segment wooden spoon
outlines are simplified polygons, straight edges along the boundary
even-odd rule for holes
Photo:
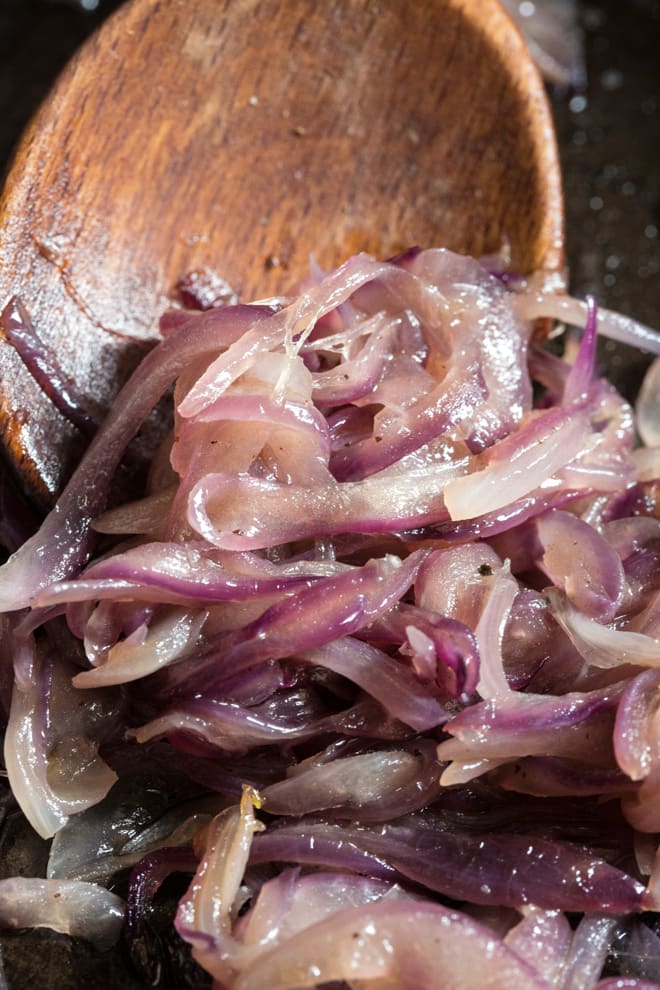
[[[101,414],[156,330],[158,315],[168,306],[181,275],[210,266],[244,299],[278,294],[306,273],[311,253],[326,268],[363,249],[385,258],[409,245],[441,245],[478,255],[509,245],[513,270],[559,269],[562,263],[563,223],[560,176],[551,118],[542,84],[519,34],[495,0],[327,0],[130,0],[93,36],[67,68],[20,143],[0,204],[0,307],[18,295],[42,341],[94,412]],[[46,504],[60,488],[83,447],[79,430],[57,411],[28,372],[13,345],[0,340],[0,433],[29,490]]]

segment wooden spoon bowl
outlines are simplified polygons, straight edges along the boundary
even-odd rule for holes
[[[279,294],[307,272],[311,254],[327,268],[362,249],[384,258],[410,245],[441,245],[478,255],[509,247],[514,271],[561,268],[563,244],[561,182],[551,118],[542,84],[519,34],[495,0],[438,0],[425,4],[399,0],[286,0],[130,0],[90,39],[63,74],[19,145],[0,205],[0,307],[18,295],[43,342],[94,412],[102,413],[157,329],[158,315],[169,305],[179,278],[192,270],[210,266],[245,300]],[[83,445],[78,429],[57,411],[28,372],[15,348],[4,338],[0,342],[0,428],[6,448],[31,492],[47,504],[61,487]]]

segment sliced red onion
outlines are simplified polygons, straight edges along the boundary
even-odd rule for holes
[[[368,699],[360,700],[347,709],[338,713],[321,715],[317,712],[306,712],[303,707],[304,702],[299,693],[293,698],[292,713],[282,699],[271,698],[268,702],[248,708],[233,702],[211,701],[198,698],[176,704],[131,733],[137,741],[143,743],[156,738],[175,736],[182,733],[198,737],[225,753],[244,753],[251,747],[307,739],[334,732],[359,736],[367,735],[376,738],[399,738],[405,731],[402,726],[386,718],[382,708]]]
[[[105,558],[88,567],[76,581],[54,583],[40,595],[39,602],[45,605],[91,599],[115,599],[123,597],[148,601],[200,603],[251,600],[278,592],[285,592],[347,569],[347,565],[325,561],[301,561],[278,564],[247,554],[226,554],[203,545],[151,542]]]
[[[488,930],[460,913],[433,904],[411,905],[406,902],[381,902],[344,910],[295,936],[273,951],[262,956],[235,981],[234,990],[289,990],[294,986],[300,988],[338,981],[396,985],[417,990],[437,990],[438,973],[442,974],[442,990],[459,990],[468,986],[474,990],[509,990],[514,986],[523,990],[550,990],[550,985]]]
[[[396,886],[377,879],[322,872],[299,876],[299,869],[285,871],[262,885],[253,907],[239,919],[235,927],[235,936],[246,945],[259,944],[269,951],[298,933],[348,907],[373,904],[383,900],[390,902],[402,900],[412,904],[420,899]]]
[[[223,625],[219,634],[209,635],[203,648],[191,659],[178,662],[167,682],[169,690],[187,691],[191,675],[194,674],[194,693],[217,690],[215,686],[229,676],[269,660],[293,656],[305,658],[308,651],[344,635],[359,631],[390,609],[411,584],[427,551],[419,550],[403,561],[393,554],[359,567],[349,568],[312,586],[296,590],[293,594],[279,600],[251,622],[253,612],[238,613],[244,624],[227,632]]]
[[[373,431],[331,461],[336,476],[342,480],[360,479],[384,468],[438,437],[467,439],[473,450],[482,449],[509,430],[530,406],[531,394],[527,376],[519,374],[529,329],[515,319],[501,284],[473,261],[442,251],[420,252],[410,267],[417,277],[397,283],[399,308],[403,303],[420,319],[430,352],[425,365],[433,378],[422,386],[409,367],[397,376],[395,360],[370,398],[383,407],[374,418]]]
[[[463,546],[435,552],[422,564],[416,583],[416,592],[420,604],[439,613],[451,616],[474,630],[479,657],[479,680],[474,686],[487,697],[508,693],[508,687],[502,665],[502,638],[513,600],[517,591],[517,583],[508,572],[504,572],[501,560],[491,547],[481,541]]]
[[[98,753],[98,745],[90,736],[83,705],[70,684],[72,669],[37,650],[34,654],[29,681],[22,686],[15,683],[4,743],[5,763],[13,793],[34,829],[43,837],[50,837],[67,822],[69,816],[95,804],[105,796],[117,778]]]
[[[521,958],[527,960],[552,986],[562,986],[561,980],[565,964],[570,950],[572,934],[569,922],[562,912],[555,910],[541,910],[531,905],[523,909],[523,918],[505,935],[504,943]]]
[[[399,604],[379,620],[375,632],[376,637],[384,636],[388,645],[396,645],[402,654],[409,656],[415,673],[420,680],[436,686],[442,694],[450,697],[467,699],[475,690],[479,671],[479,656],[475,636],[467,625],[447,616],[437,616],[433,613],[413,605]]]
[[[597,480],[599,485],[593,485],[594,477],[592,472],[579,474],[573,465],[570,470],[572,475],[580,475],[571,477],[570,484],[566,480],[566,488],[547,494],[538,490],[526,497],[516,500],[501,510],[495,510],[476,519],[453,523],[443,523],[438,527],[439,533],[447,542],[453,544],[482,539],[486,540],[507,532],[516,526],[533,519],[547,510],[554,508],[564,508],[584,496],[585,489],[591,493],[592,487],[602,491],[601,476]],[[621,478],[616,478],[616,491],[621,489]],[[566,468],[561,474],[567,474]],[[558,484],[562,483],[558,477]]]
[[[436,465],[429,470],[395,477],[377,475],[360,482],[331,483],[323,486],[307,486],[278,483],[246,475],[206,474],[193,488],[189,496],[188,520],[192,528],[213,546],[237,551],[276,546],[297,539],[330,535],[336,532],[393,532],[444,520],[447,516],[443,498],[443,489],[448,482],[464,473],[468,459]]]
[[[505,758],[477,758],[469,757],[465,759],[453,759],[441,775],[440,782],[443,787],[451,787],[457,785],[466,784],[485,774],[491,774],[507,762]]]
[[[656,849],[653,837],[642,833],[636,833],[634,837],[634,851],[635,861],[639,874],[643,877],[648,877],[652,874]]]
[[[475,630],[480,659],[480,673],[476,688],[480,696],[485,699],[505,699],[509,696],[510,690],[503,668],[502,643],[506,624],[510,616],[512,606],[518,591],[518,584],[506,567],[500,567],[496,573],[487,579],[490,586],[487,600]]]
[[[20,299],[14,297],[6,305],[0,317],[0,322],[7,338],[11,342],[32,376],[60,413],[79,430],[83,437],[91,439],[98,426],[93,415],[85,407],[85,402],[73,384],[63,372],[55,354],[44,345],[36,331],[26,310]]]
[[[656,358],[645,375],[638,395],[636,407],[637,421],[637,428],[644,443],[649,447],[660,447],[660,359]]]
[[[389,555],[301,589],[265,611],[261,617],[217,644],[210,643],[206,650],[208,655],[217,655],[217,648],[222,647],[224,667],[237,671],[267,659],[303,655],[309,651],[360,631],[394,606],[411,585],[426,554],[426,550],[419,550],[403,560],[394,555]]]
[[[401,398],[402,387],[396,380],[395,395],[383,395],[386,379],[379,391],[372,396],[373,401],[384,404],[384,409],[376,413],[370,435],[337,452],[331,460],[332,472],[341,481],[348,482],[362,479],[385,471],[426,445],[440,438],[456,441],[465,440],[466,425],[471,423],[485,403],[485,388],[480,376],[470,377],[466,367],[452,369],[440,384],[422,392],[421,397],[412,403]],[[406,395],[410,396],[410,379],[415,377],[406,367],[406,374],[396,377],[404,379]]]
[[[206,475],[222,474],[232,478],[252,470],[261,479],[286,485],[325,486],[333,482],[328,467],[330,441],[328,426],[323,416],[311,404],[311,376],[300,359],[289,355],[270,354],[255,359],[249,374],[242,377],[240,382],[231,387],[194,420],[177,422],[170,463],[180,476],[179,488],[168,519],[168,534],[180,539],[180,532],[187,533],[188,525],[186,521],[191,494]]]
[[[490,587],[489,577],[502,568],[502,561],[495,551],[486,542],[476,542],[433,552],[422,564],[415,583],[416,597],[418,604],[429,611],[448,616],[462,622],[470,629],[474,629],[481,613]]]
[[[385,820],[421,808],[438,793],[439,768],[434,758],[434,747],[422,741],[417,749],[380,750],[309,767],[302,772],[270,786],[263,790],[264,807],[270,814],[299,816],[312,812],[342,809],[341,817],[356,817],[363,821]]]
[[[221,703],[254,706],[267,702],[277,693],[290,686],[295,680],[283,664],[275,660],[268,660],[254,667],[233,673],[227,672],[217,678]],[[186,689],[190,687],[188,676],[179,677],[181,667],[188,666],[188,661],[183,660],[181,664],[167,667],[155,675],[148,678],[140,687],[147,698],[153,698],[159,703],[169,702],[186,693]],[[201,704],[212,703],[214,696],[212,692],[207,695],[189,690],[189,696]]]
[[[32,927],[46,927],[65,934],[92,942],[101,949],[107,950],[118,941],[124,919],[125,907],[124,901],[116,895],[95,884],[74,880],[48,880],[37,878],[16,877],[0,880],[0,927],[17,929]]]
[[[635,466],[637,479],[640,485],[647,485],[652,486],[660,474],[660,443],[652,447],[639,448],[632,453],[631,458]]]
[[[552,291],[548,292],[536,291],[530,286],[531,290],[518,296],[516,308],[524,319],[537,319],[541,317],[551,317],[559,321],[584,328],[589,318],[589,308],[587,303]],[[601,335],[655,353],[660,353],[660,334],[627,316],[600,307],[598,315],[598,328]]]
[[[556,589],[547,589],[546,594],[552,613],[588,664],[603,668],[615,668],[623,664],[630,664],[655,667],[660,666],[660,641],[644,634],[617,629],[589,618],[572,606],[566,597]]]
[[[593,296],[586,296],[587,315],[583,335],[576,359],[566,379],[563,398],[563,402],[568,405],[584,396],[591,384],[594,373],[597,333],[597,305]]]
[[[444,822],[438,823],[429,812],[418,821],[414,816],[372,827],[339,826],[322,821],[301,819],[290,825],[278,826],[255,839],[250,858],[255,863],[277,860],[353,869],[371,876],[387,876],[377,870],[380,863],[395,869],[395,875],[457,900],[519,908],[530,903],[549,910],[596,911],[613,915],[640,910],[645,903],[645,887],[634,878],[613,866],[585,846],[523,834],[450,832]],[[361,861],[358,854],[359,849],[367,856]]]
[[[582,671],[583,663],[570,643],[549,616],[546,602],[541,594],[527,587],[519,579],[518,588],[504,632],[502,647],[502,657],[508,685],[514,690],[538,693],[558,693],[570,677],[570,672]]]
[[[255,838],[252,844],[249,861],[251,865],[278,862],[306,864],[316,867],[326,866],[336,871],[354,873],[398,883],[405,879],[403,875],[377,855],[369,852],[344,829],[335,825],[309,826],[296,822],[295,827],[281,826]]]
[[[314,400],[319,403],[326,403],[333,406],[355,401],[371,394],[382,376],[385,366],[389,361],[395,336],[401,321],[401,318],[388,318],[383,314],[379,314],[360,325],[361,334],[369,334],[356,357],[343,359],[336,367],[315,374],[313,382]]]
[[[180,849],[169,847],[147,854],[141,858],[131,873],[127,900],[126,927],[129,937],[139,928],[143,918],[147,913],[148,906],[162,884],[171,874],[177,872],[194,873],[198,863],[198,859],[191,848]]]
[[[233,937],[231,912],[245,869],[253,835],[265,827],[254,817],[254,809],[260,807],[260,798],[251,788],[245,787],[239,807],[232,807],[221,813],[209,826],[204,839],[204,851],[195,876],[177,911],[176,926],[181,936],[192,945],[194,958],[217,979],[224,982],[233,975],[237,963],[256,950],[241,946]]]
[[[197,644],[208,615],[206,611],[171,607],[166,614],[150,624],[148,633],[135,642],[129,637],[115,644],[108,652],[107,656],[101,665],[79,673],[73,679],[74,685],[79,688],[99,687],[126,683],[143,677],[189,654]]]
[[[624,793],[621,800],[621,809],[626,820],[640,833],[660,833],[660,770],[654,765],[650,773],[644,778],[636,789],[630,793]],[[660,884],[653,877],[650,886],[648,907],[651,911],[660,909]]]
[[[617,763],[632,780],[642,780],[656,767],[660,758],[657,730],[658,709],[660,705],[660,670],[647,670],[630,680],[619,702],[614,731],[614,744]]]
[[[147,355],[118,395],[112,413],[95,436],[55,507],[36,534],[21,547],[0,569],[0,608],[9,612],[29,605],[38,593],[54,581],[64,579],[74,572],[87,558],[91,522],[105,506],[110,481],[130,440],[147,414],[182,368],[198,356],[210,353],[241,337],[247,328],[270,315],[271,310],[264,307],[242,306],[208,313],[186,324],[186,333],[181,330],[158,345]]]
[[[418,731],[423,731],[438,726],[447,720],[449,714],[442,705],[409,669],[376,648],[350,637],[345,637],[326,645],[297,654],[299,658],[313,664],[321,666],[344,676],[372,695],[392,717],[396,718]]]
[[[326,279],[272,318],[267,325],[250,331],[236,343],[229,346],[226,352],[209,366],[178,406],[178,414],[186,419],[199,414],[220,396],[232,382],[247,371],[256,357],[282,343],[298,347],[320,317],[345,301],[360,286],[381,275],[386,276],[390,270],[386,265],[376,262],[364,254],[353,258]]]
[[[574,795],[579,796],[617,796],[635,788],[635,784],[618,769],[587,766],[568,756],[563,758],[545,757],[525,757],[516,759],[515,763],[508,763],[495,772],[493,779],[504,789],[542,797]]]
[[[90,879],[142,860],[132,880],[128,940],[143,945],[153,898],[166,875],[196,868],[193,853],[161,846],[193,841],[201,860],[178,913],[178,929],[219,986],[315,985],[319,980],[434,988],[439,984],[593,990],[619,915],[658,909],[657,866],[645,891],[633,865],[645,833],[647,867],[660,829],[660,775],[654,730],[660,634],[655,454],[637,451],[631,407],[593,372],[596,314],[516,279],[495,278],[476,262],[445,251],[413,251],[387,265],[361,256],[327,277],[316,271],[302,295],[275,305],[165,318],[163,340],[148,357],[44,528],[0,573],[0,605],[31,610],[0,625],[0,707],[12,709],[5,745],[12,788],[43,835],[57,830],[48,871]],[[144,500],[102,514],[97,531],[137,534],[128,541],[103,539],[103,554],[82,571],[119,456],[147,410],[175,375],[175,428],[156,456]],[[562,359],[527,352],[533,308],[541,305],[587,322],[580,346],[568,342]],[[247,782],[265,795],[268,829],[257,837],[256,791],[209,821]],[[568,946],[566,920],[558,911],[584,914]],[[465,917],[437,904],[444,899],[465,901]]]
[[[225,422],[260,423],[297,434],[305,441],[309,451],[305,460],[309,461],[315,456],[327,463],[330,451],[330,438],[326,419],[309,401],[309,389],[305,388],[302,394],[297,392],[278,402],[276,397],[270,394],[226,393],[196,417],[195,423]],[[287,455],[291,457],[291,447],[297,442],[295,437],[289,434]]]
[[[129,769],[119,761],[120,778],[103,801],[71,817],[66,825],[56,833],[51,844],[46,874],[49,879],[74,879],[90,881],[108,882],[115,873],[133,866],[147,855],[164,847],[172,848],[189,847],[196,832],[229,802],[216,794],[197,797],[199,789],[171,765],[161,770],[154,760],[148,768],[137,766]]]
[[[594,528],[571,513],[559,510],[552,510],[536,517],[535,526],[543,554],[538,564],[554,584],[563,590],[575,608],[589,617],[604,622],[610,621],[616,613],[624,593],[624,575],[620,557]]]
[[[652,517],[636,516],[627,518],[615,519],[603,525],[603,535],[619,556],[624,561],[634,553],[644,548],[647,543],[654,540],[660,540],[660,520]]]
[[[151,605],[138,602],[121,602],[114,600],[99,601],[95,608],[88,604],[86,608],[74,611],[72,620],[72,606],[68,607],[67,616],[69,627],[75,635],[79,633],[83,640],[85,655],[92,665],[101,665],[106,661],[110,651],[122,638],[129,637],[135,646],[138,639],[143,642],[147,636],[150,622],[154,614],[154,609]]]
[[[461,762],[479,759],[518,759],[522,756],[550,756],[571,758],[601,767],[610,765],[613,759],[612,742],[613,709],[623,690],[622,684],[584,694],[570,693],[556,698],[511,692],[509,696],[471,706],[447,722],[445,728],[454,738],[440,743],[437,756],[441,761],[457,759]]]
[[[618,924],[617,919],[596,914],[592,916],[587,915],[581,919],[575,932],[563,973],[562,990],[591,990],[603,968],[612,939]]]
[[[168,515],[171,509],[174,498],[175,490],[173,486],[161,492],[147,496],[139,501],[116,507],[104,512],[93,521],[93,530],[98,533],[121,535],[158,533],[162,526],[163,517]]]
[[[586,414],[578,409],[567,411],[556,409],[535,417],[505,440],[497,444],[484,455],[486,466],[465,476],[449,482],[444,489],[444,502],[452,521],[474,518],[502,508],[538,488],[548,487],[555,472],[573,460],[584,447],[587,435],[588,421]]]

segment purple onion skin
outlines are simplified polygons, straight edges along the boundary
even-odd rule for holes
[[[610,711],[616,707],[624,690],[624,683],[619,683],[589,692],[561,696],[523,695],[525,702],[514,696],[509,702],[487,701],[466,708],[451,721],[449,728],[453,735],[463,738],[470,734],[482,732],[486,726],[490,735],[500,732],[503,736],[528,731],[566,730],[602,713]]]
[[[495,771],[492,778],[505,789],[531,795],[546,796],[592,796],[609,795],[616,796],[634,789],[638,786],[619,770],[612,769],[582,766],[568,760],[549,757],[524,757]]]
[[[272,659],[290,657],[357,632],[375,620],[396,602],[414,579],[417,566],[426,554],[422,550],[418,557],[411,556],[402,567],[390,571],[373,562],[335,577],[322,579],[273,605],[256,620],[234,633],[222,634],[209,641],[202,650],[191,659],[178,664],[174,671],[165,673],[168,690],[213,695],[215,686],[221,678]],[[154,680],[157,689],[164,679],[157,676]]]
[[[464,542],[473,539],[488,539],[506,532],[514,526],[521,524],[553,508],[562,508],[583,497],[585,493],[580,491],[563,490],[556,494],[544,495],[539,492],[512,503],[504,509],[486,514],[476,519],[463,522],[440,524],[434,529],[448,542]]]
[[[384,861],[366,851],[348,837],[339,842],[336,837],[308,833],[302,828],[296,827],[295,832],[285,834],[277,830],[270,833],[254,836],[249,861],[252,866],[274,862],[288,862],[309,865],[313,867],[324,866],[397,883],[405,879],[403,874]]]
[[[54,353],[46,348],[39,337],[23,304],[18,298],[14,297],[6,305],[0,317],[0,321],[5,334],[23,361],[32,376],[60,413],[74,425],[87,440],[91,439],[99,425],[85,406],[84,400],[68,377],[64,374]]]
[[[411,625],[422,631],[433,643],[436,656],[436,685],[442,695],[451,698],[467,698],[475,691],[479,673],[478,650],[473,632],[462,623],[449,617],[426,614],[422,609],[402,604],[388,613],[383,620],[370,629],[370,640],[377,643],[379,635],[383,636],[387,645],[395,644],[400,647],[406,640],[406,628]]]
[[[190,565],[174,556],[178,545],[153,543],[147,553],[142,556],[134,551],[113,556],[88,568],[84,575],[85,581],[108,582],[112,593],[112,582],[128,582],[135,597],[170,603],[180,601],[190,604],[229,601],[241,601],[312,584],[319,579],[313,576],[303,575],[268,574],[248,576],[233,573],[216,562],[201,555]],[[177,567],[160,566],[156,556],[160,554],[166,565],[174,558]],[[95,592],[106,596],[100,583]],[[90,598],[96,595],[90,590]]]
[[[586,297],[587,307],[587,319],[576,361],[571,368],[566,380],[563,401],[567,404],[579,399],[586,393],[593,379],[595,365],[597,332],[597,304],[593,296],[589,295]]]
[[[594,856],[587,850],[524,836],[461,836],[443,833],[441,838],[421,836],[413,849],[404,841],[370,840],[368,846],[410,879],[453,898],[479,904],[492,904],[515,908],[531,902],[542,908],[569,911],[596,911],[615,915],[640,909],[645,888],[642,884]]]
[[[265,862],[272,859],[350,869],[387,879],[382,871],[385,864],[409,882],[458,901],[517,908],[530,903],[542,908],[580,912],[591,911],[614,915],[641,910],[645,889],[642,884],[581,846],[524,835],[462,834],[434,830],[423,824],[417,828],[387,824],[376,830],[339,827],[316,822],[307,825],[303,819],[296,824],[295,830],[281,828],[254,838],[251,862]]]

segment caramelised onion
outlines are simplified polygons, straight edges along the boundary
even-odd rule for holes
[[[653,769],[657,769],[660,756],[660,741],[657,730],[658,707],[660,706],[660,673],[656,670],[647,670],[630,681],[622,697],[618,707],[614,738],[615,751],[618,764],[632,780],[639,780],[648,776]]]
[[[523,910],[521,919],[509,929],[504,938],[505,943],[522,958],[533,959],[535,966],[551,985],[559,985],[571,945],[572,932],[565,914],[557,910],[542,910],[532,906]]]
[[[76,880],[61,880],[21,877],[0,880],[0,927],[19,929],[29,927],[46,927],[62,933],[93,942],[104,950],[118,942],[124,917],[125,904],[118,896],[95,884]]]
[[[637,427],[644,442],[648,447],[660,447],[660,359],[656,358],[645,375],[639,394],[637,402]]]
[[[380,749],[370,753],[363,753],[329,761],[321,759],[299,769],[287,779],[270,785],[263,790],[264,807],[270,814],[296,816],[318,811],[333,812],[340,818],[358,818],[362,821],[386,821],[401,814],[421,808],[430,803],[439,791],[439,767],[435,758],[435,748],[424,740],[395,749]]]
[[[467,986],[479,990],[507,990],[514,986],[523,990],[550,990],[550,985],[526,962],[511,951],[488,931],[464,915],[431,903],[409,905],[405,902],[391,903],[381,900],[378,904],[347,909],[292,938],[278,949],[264,956],[234,982],[235,990],[261,990],[266,986],[275,990],[288,990],[347,980],[358,986],[399,986],[421,990],[435,990],[440,972],[445,990],[459,990]]]
[[[606,960],[608,950],[617,927],[617,920],[610,917],[595,914],[584,916],[579,923],[573,937],[570,951],[563,974],[563,986],[570,990],[586,990],[595,984]]]
[[[600,912],[615,916],[654,905],[653,899],[646,898],[644,885],[592,853],[588,848],[562,841],[528,834],[489,834],[481,830],[456,829],[432,811],[425,816],[410,815],[379,825],[340,825],[315,816],[273,828],[254,842],[250,862],[259,863],[275,860],[354,870],[371,875],[383,876],[381,863],[395,870],[394,877],[468,904],[493,905],[521,909],[528,904],[568,911]]]
[[[604,668],[616,667],[624,663],[656,667],[660,665],[660,640],[642,633],[620,629],[597,622],[575,608],[558,589],[553,588],[546,592],[552,613],[565,630],[587,663]]]
[[[240,307],[226,318],[221,312],[210,322],[203,316],[187,328],[188,332],[167,338],[149,353],[116,399],[115,412],[97,433],[53,511],[47,517],[39,531],[16,551],[0,571],[0,607],[7,611],[24,607],[33,601],[38,591],[57,580],[76,573],[90,552],[90,529],[93,518],[105,507],[111,480],[131,439],[148,413],[186,364],[226,344],[269,313],[267,308]]]
[[[360,255],[327,276],[316,270],[304,292],[269,306],[234,306],[165,316],[163,337],[122,392],[51,516],[0,570],[1,706],[8,711],[5,751],[11,788],[35,828],[53,839],[48,880],[17,893],[21,923],[80,926],[37,903],[38,885],[103,880],[133,865],[125,938],[139,960],[152,902],[166,877],[182,873],[188,886],[177,911],[176,931],[223,990],[322,985],[426,987],[453,987],[593,990],[628,919],[658,908],[660,777],[656,724],[660,646],[658,459],[653,430],[657,380],[650,372],[640,405],[640,447],[631,408],[595,370],[596,333],[604,329],[659,349],[652,331],[557,293],[541,281],[499,278],[477,261],[442,250],[410,251],[388,263]],[[174,429],[155,457],[145,490],[135,503],[105,508],[113,475],[140,421],[174,381]],[[531,331],[537,316],[555,316],[585,328],[581,342],[560,355],[539,350]],[[57,377],[57,362],[39,352],[39,371]]]
[[[623,568],[615,549],[590,525],[568,511],[552,510],[535,519],[536,531],[543,553],[537,564],[557,587],[564,591],[575,607],[588,616],[606,622],[615,615],[623,595],[625,583]]]
[[[99,755],[99,737],[108,727],[98,725],[97,719],[106,720],[112,732],[114,699],[91,699],[90,709],[81,704],[72,685],[72,668],[66,661],[29,640],[22,645],[20,634],[14,633],[14,647],[28,646],[30,665],[23,679],[15,681],[4,742],[5,762],[14,793],[33,828],[43,837],[50,837],[67,824],[70,815],[80,812],[103,799],[118,777]]]

